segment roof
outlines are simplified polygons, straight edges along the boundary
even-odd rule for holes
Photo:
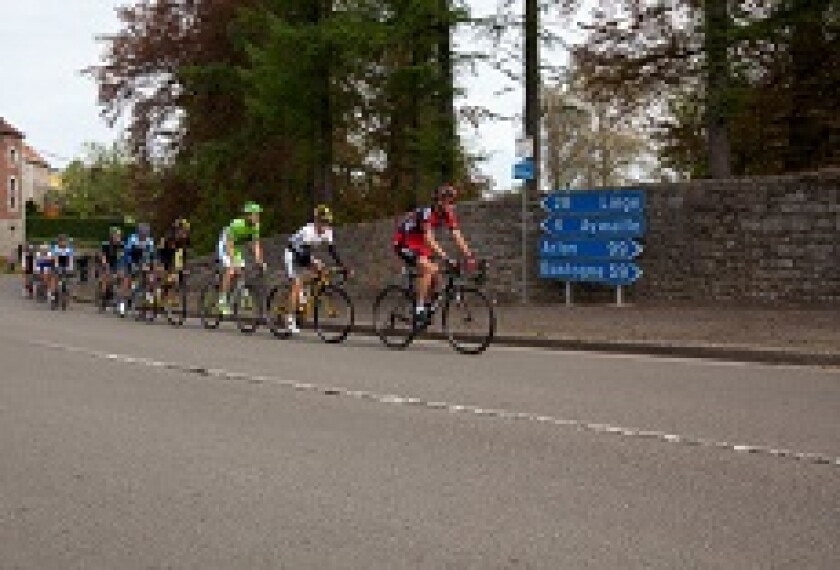
[[[39,165],[44,167],[49,168],[49,163],[33,148],[29,145],[24,143],[23,148],[23,155],[24,159],[27,163]]]
[[[10,135],[22,139],[24,138],[24,135],[1,117],[0,118],[0,135]]]

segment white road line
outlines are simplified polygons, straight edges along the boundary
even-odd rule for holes
[[[808,463],[840,467],[840,457],[817,453],[799,452],[787,449],[777,449],[764,446],[720,441],[659,431],[638,429],[573,419],[567,419],[538,414],[500,409],[482,408],[474,405],[425,400],[419,398],[392,394],[381,394],[365,391],[286,380],[278,378],[174,362],[165,362],[44,341],[28,341],[37,346],[138,366],[164,368],[190,374],[216,377],[253,383],[270,384],[330,396],[341,396],[399,406],[415,406],[431,410],[443,410],[448,412],[512,420],[520,420],[574,428],[578,430],[624,437],[653,439],[666,443],[722,449],[737,453],[753,454],[779,458],[786,458]]]

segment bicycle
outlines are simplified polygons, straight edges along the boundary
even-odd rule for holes
[[[131,273],[131,284],[129,298],[129,304],[135,320],[150,323],[154,321],[159,311],[159,303],[156,274],[151,264],[144,264]]]
[[[59,260],[55,269],[57,281],[57,286],[51,298],[50,307],[51,310],[56,310],[60,307],[62,311],[67,311],[70,296],[69,289],[69,279],[72,273],[68,267],[69,261],[66,257],[62,256],[57,259]]]
[[[440,310],[442,329],[452,347],[460,353],[475,355],[484,352],[490,344],[495,334],[496,323],[492,303],[479,288],[487,279],[488,264],[482,261],[475,272],[466,276],[458,265],[447,266],[442,273],[444,286],[435,290],[432,297],[430,311],[419,319],[416,311],[416,280],[419,274],[415,268],[403,270],[404,283],[400,284],[391,284],[381,291],[375,300],[373,308],[374,329],[384,344],[391,349],[405,349],[421,334],[432,325],[435,316]]]
[[[117,309],[117,293],[119,277],[119,272],[115,271],[111,271],[110,267],[100,265],[97,269],[97,280],[94,295],[94,301],[96,306],[100,313],[106,312],[109,308],[116,313]]]
[[[235,274],[231,283],[228,297],[231,310],[231,319],[235,321],[240,332],[247,334],[253,334],[264,321],[266,312],[264,298],[261,292],[265,290],[265,273],[260,266],[258,279],[249,283],[241,272]],[[202,324],[206,329],[214,329],[218,328],[223,318],[219,303],[222,276],[225,269],[217,266],[214,279],[202,288],[199,303],[199,311]]]
[[[338,268],[328,268],[316,273],[304,281],[296,316],[299,326],[310,320],[318,336],[326,343],[335,344],[343,342],[349,334],[354,324],[355,311],[351,297],[343,286],[347,276],[346,271]],[[269,318],[268,327],[277,338],[287,338],[292,334],[287,330],[288,306],[290,291],[288,285],[274,287],[268,295],[267,306]]]

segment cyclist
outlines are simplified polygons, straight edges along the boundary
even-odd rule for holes
[[[259,204],[250,201],[245,203],[242,209],[243,216],[232,220],[221,232],[217,249],[217,256],[223,270],[222,279],[219,296],[219,309],[222,315],[230,315],[231,311],[228,302],[228,296],[234,276],[238,275],[244,267],[244,259],[241,245],[249,241],[253,242],[253,249],[256,262],[265,270],[260,239],[260,216],[262,209]]]
[[[321,204],[316,207],[314,211],[313,222],[306,224],[290,237],[284,256],[287,275],[292,284],[289,300],[289,310],[287,327],[290,333],[296,334],[300,332],[295,317],[299,302],[302,297],[302,279],[300,275],[300,270],[309,270],[320,273],[324,268],[324,264],[318,259],[312,256],[312,247],[326,245],[333,260],[343,271],[347,271],[336,250],[332,228],[333,218],[332,212],[328,206]]]
[[[58,275],[57,270],[70,272],[73,271],[75,252],[71,242],[66,234],[60,234],[51,249],[51,256],[54,262],[53,269],[49,274],[48,281],[49,300],[52,301],[55,297],[58,287]]]
[[[131,295],[131,278],[144,270],[150,270],[155,258],[156,250],[149,223],[138,223],[136,233],[130,235],[124,245],[124,266],[123,291],[122,298],[119,304],[119,316],[125,316],[126,308],[126,301]]]
[[[183,276],[182,272],[185,266],[186,260],[186,253],[191,244],[189,235],[190,225],[188,221],[183,218],[178,218],[166,232],[164,236],[161,240],[158,249],[158,255],[168,284],[176,278],[181,281]]]
[[[45,242],[40,244],[34,254],[35,271],[33,277],[33,291],[37,283],[39,294],[44,292],[51,274],[55,265],[55,259],[53,258],[51,249],[49,244]]]
[[[23,297],[32,297],[32,285],[34,270],[35,245],[31,242],[27,242],[23,250],[22,255],[21,263],[24,270],[23,279]]]
[[[419,321],[425,320],[430,311],[430,300],[433,280],[440,270],[439,264],[431,259],[434,254],[448,264],[452,263],[436,239],[434,229],[445,225],[449,229],[457,246],[467,261],[467,269],[472,270],[475,266],[475,261],[472,253],[460,230],[454,207],[457,196],[457,189],[451,184],[445,183],[434,190],[432,206],[418,208],[406,215],[399,224],[393,238],[394,251],[408,267],[415,268],[419,271],[415,312],[415,318]]]
[[[109,239],[101,244],[100,266],[102,278],[99,285],[103,298],[110,286],[115,291],[116,285],[123,277],[124,263],[124,245],[122,239],[122,232],[121,228],[117,226],[112,226],[109,231]]]

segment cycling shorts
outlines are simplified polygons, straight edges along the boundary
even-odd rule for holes
[[[431,251],[427,248],[412,247],[409,245],[396,244],[394,248],[396,255],[409,267],[416,267],[420,258],[427,258],[431,256]]]
[[[301,269],[307,269],[312,268],[313,260],[310,252],[302,252],[288,248],[285,251],[284,258],[287,275],[289,279],[295,279],[299,277],[298,271]]]

